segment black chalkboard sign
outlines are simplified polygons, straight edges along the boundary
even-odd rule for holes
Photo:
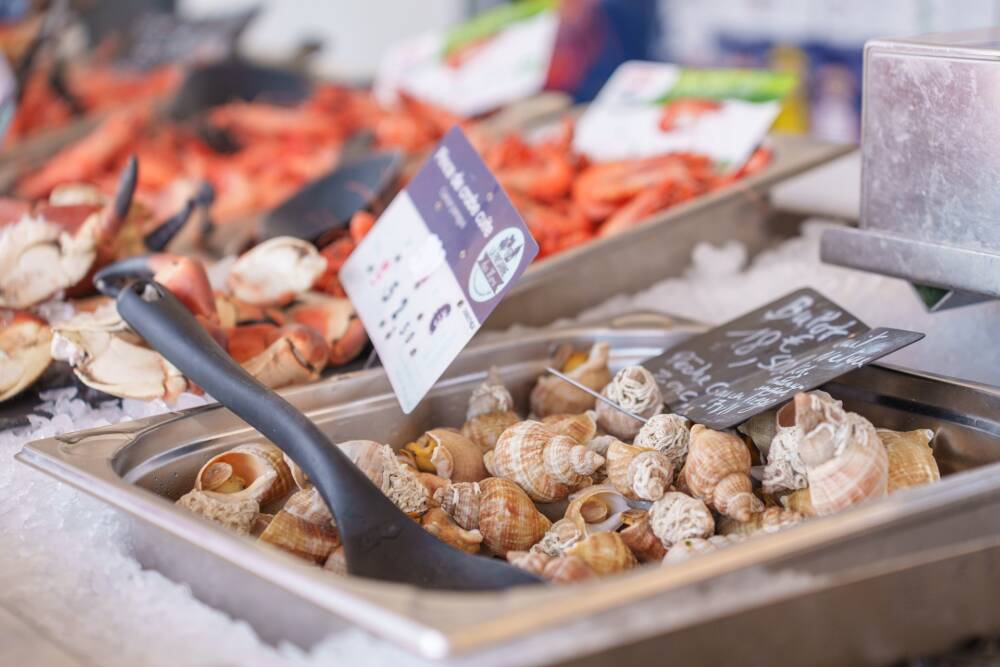
[[[656,376],[669,410],[714,429],[729,428],[790,399],[798,392],[810,390],[923,338],[921,333],[885,328],[871,329],[850,313],[814,290],[806,288],[794,292],[763,307],[693,338],[641,364]]]

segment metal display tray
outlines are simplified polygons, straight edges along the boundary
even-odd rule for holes
[[[638,664],[670,657],[673,664],[767,663],[806,664],[883,664],[944,649],[958,638],[1000,632],[1000,610],[994,600],[1000,581],[1000,395],[999,390],[872,365],[833,381],[824,388],[881,427],[900,429],[931,428],[936,431],[935,454],[945,478],[940,481],[668,567],[646,566],[586,585],[528,587],[501,593],[446,593],[335,575],[228,531],[170,503],[191,488],[196,471],[210,456],[260,436],[223,407],[211,406],[28,443],[17,459],[106,501],[130,517],[136,554],[142,564],[188,585],[203,601],[251,623],[264,639],[308,645],[329,633],[355,625],[446,665]],[[469,391],[496,365],[524,411],[528,393],[554,345],[568,343],[583,347],[599,340],[611,343],[613,368],[639,361],[677,343],[698,329],[650,315],[633,315],[599,326],[575,326],[474,345],[464,353],[412,414],[404,417],[382,371],[362,371],[284,393],[336,441],[366,437],[399,446],[433,426],[461,424]]]

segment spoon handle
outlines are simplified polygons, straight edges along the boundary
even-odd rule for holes
[[[302,413],[248,373],[226,353],[169,290],[152,280],[138,280],[120,291],[117,302],[119,313],[146,341],[191,380],[284,451],[301,467],[315,485],[335,516],[345,549],[349,572],[360,562],[357,557],[372,548],[385,536],[394,534],[411,520],[386,498],[378,488]]]

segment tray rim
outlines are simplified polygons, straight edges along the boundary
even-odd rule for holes
[[[667,569],[650,568],[590,586],[576,586],[539,598],[546,602],[511,620],[509,610],[495,618],[451,629],[421,622],[375,602],[358,589],[407,591],[415,598],[416,590],[395,584],[316,577],[322,572],[274,549],[245,548],[255,543],[176,508],[170,502],[154,493],[139,492],[110,467],[116,452],[153,430],[203,411],[225,409],[215,404],[125,423],[29,442],[14,456],[17,460],[68,483],[134,517],[243,568],[259,578],[267,571],[267,580],[351,622],[425,656],[437,659],[492,648],[504,641],[514,641],[552,627],[538,625],[539,616],[552,612],[553,601],[573,599],[574,612],[568,620],[578,620],[587,614],[620,610],[624,605],[727,574],[767,564],[780,556],[805,553],[833,540],[854,536],[949,509],[995,490],[995,463],[952,475],[936,484],[908,491],[829,517],[819,518],[801,526],[753,542],[752,549],[746,543]],[[514,338],[505,336],[468,348],[482,352],[494,346],[506,347],[526,340],[555,341],[576,336],[599,336],[603,332],[626,333],[636,337],[665,335],[686,326],[617,328],[577,325],[534,331]],[[60,448],[68,442],[79,442],[84,438],[97,438],[105,442],[96,463],[83,468],[67,461]],[[1000,389],[937,376],[876,365],[886,371],[959,386],[1000,398]],[[384,373],[378,368],[333,378],[286,393],[297,393],[354,379],[376,378]],[[245,424],[230,432],[253,432]],[[434,594],[442,599],[470,594]],[[449,379],[463,382],[475,372]],[[600,593],[584,596],[575,593],[586,590]],[[648,315],[635,312],[624,317]],[[433,597],[423,591],[420,597]]]

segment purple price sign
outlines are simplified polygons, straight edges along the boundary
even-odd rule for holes
[[[446,134],[417,174],[390,205],[341,270],[340,277],[373,342],[405,413],[410,412],[457,356],[538,253],[538,246],[504,191],[459,128],[455,127]]]

